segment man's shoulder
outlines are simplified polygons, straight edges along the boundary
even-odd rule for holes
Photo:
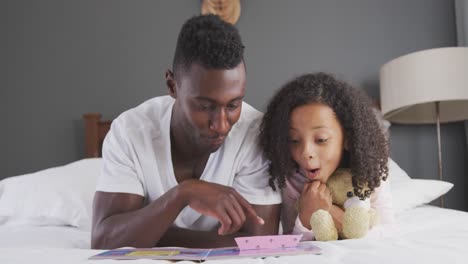
[[[164,115],[170,110],[174,100],[171,96],[159,96],[148,100],[135,107],[128,110],[120,114],[114,121],[116,123],[125,128],[130,129],[153,128],[158,127]]]
[[[239,120],[237,124],[242,127],[246,129],[248,129],[252,127],[252,126],[257,127],[259,126],[263,116],[263,113],[256,109],[252,106],[249,104],[245,102],[243,102],[241,115]]]
[[[259,111],[247,103],[243,102],[241,115],[238,121],[234,126],[231,131],[229,136],[236,145],[240,142],[256,140],[259,131],[259,127],[262,121],[263,113]]]

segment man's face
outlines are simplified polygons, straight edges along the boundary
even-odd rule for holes
[[[245,92],[245,71],[244,64],[242,63],[236,67],[228,70],[219,70],[207,69],[198,64],[193,64],[189,70],[176,77],[178,81],[176,85],[176,94],[171,95],[176,98],[177,116],[172,118],[178,118],[181,120],[176,120],[178,127],[184,130],[184,134],[189,136],[197,149],[204,151],[214,152],[222,145],[231,128],[238,120],[241,114],[242,102]]]

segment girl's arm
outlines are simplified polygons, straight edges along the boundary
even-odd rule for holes
[[[299,215],[298,215],[295,222],[294,229],[293,228],[292,234],[303,234],[303,238],[302,239],[307,241],[309,240],[313,240],[314,238],[314,232],[310,229],[310,225],[309,227],[305,227],[302,223],[300,219]],[[332,205],[329,211],[339,232],[341,232],[343,218],[344,212],[341,208],[335,205]]]
[[[390,189],[390,185],[389,180],[385,181],[382,181],[379,187],[375,189],[375,192],[371,196],[371,207],[376,210],[379,217],[379,224],[388,225],[392,225],[395,223],[393,206],[392,195]]]
[[[371,208],[375,209],[377,214],[377,222],[375,226],[373,226],[367,235],[367,237],[390,237],[395,235],[399,233],[399,229],[395,221],[393,206],[392,197],[390,190],[390,185],[389,180],[385,181],[382,181],[380,187],[376,189],[374,193],[371,196]]]
[[[343,231],[342,230],[342,226],[344,215],[344,210],[339,207],[335,205],[332,205],[329,212],[331,215],[334,221],[335,225],[339,232]]]
[[[311,229],[310,222],[311,217],[313,213],[320,209],[326,211],[330,211],[332,206],[332,197],[328,189],[325,184],[318,181],[312,181],[314,182],[305,185],[300,198],[299,199],[299,218],[303,226],[310,230]]]
[[[282,200],[281,213],[282,234],[291,234],[293,230],[295,223],[298,214],[296,206],[296,199],[291,198],[291,197],[286,194],[287,190],[283,190]]]

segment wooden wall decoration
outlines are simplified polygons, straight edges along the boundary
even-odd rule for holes
[[[240,4],[240,0],[202,0],[201,13],[204,14],[213,14],[218,15],[225,21],[234,25],[238,20],[240,16],[241,8]]]

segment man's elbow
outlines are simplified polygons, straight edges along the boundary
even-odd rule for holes
[[[111,249],[112,247],[106,243],[106,239],[107,240],[105,235],[104,232],[98,232],[98,231],[93,229],[91,233],[91,249]]]
[[[91,236],[91,249],[107,249],[100,240],[100,239],[97,238],[93,236]]]

